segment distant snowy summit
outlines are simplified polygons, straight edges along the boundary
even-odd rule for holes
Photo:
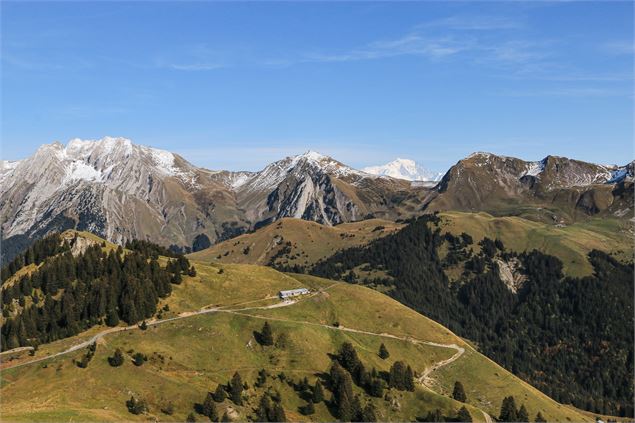
[[[414,160],[397,158],[397,159],[384,165],[367,167],[366,167],[361,170],[372,175],[385,176],[411,181],[417,181],[434,182],[439,181],[442,177],[444,173],[436,173],[419,166]]]

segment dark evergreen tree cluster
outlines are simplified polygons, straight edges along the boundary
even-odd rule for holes
[[[283,408],[280,402],[280,397],[276,396],[272,398],[268,392],[261,397],[256,413],[256,417],[255,421],[262,422],[285,422],[287,419]]]
[[[456,381],[454,387],[452,397],[456,400],[462,402],[467,402],[467,397],[465,393],[464,387],[460,381]]]
[[[96,349],[96,345],[97,344],[93,343],[88,347],[88,350],[82,357],[79,361],[75,361],[76,365],[81,368],[85,368],[88,367],[89,362],[91,361],[95,353]]]
[[[415,387],[414,382],[414,374],[412,368],[408,365],[401,361],[397,361],[390,367],[389,378],[389,386],[398,390],[407,391],[414,391]]]
[[[108,357],[108,361],[111,366],[113,367],[117,367],[121,366],[124,362],[124,357],[122,352],[121,349],[117,348],[114,353],[112,357]]]
[[[563,277],[561,262],[557,258],[535,251],[519,254],[508,251],[500,240],[483,239],[479,242],[480,252],[471,255],[465,250],[474,241],[466,234],[458,237],[442,235],[435,215],[419,217],[398,232],[377,240],[368,245],[343,250],[316,264],[310,271],[314,275],[345,281],[357,266],[366,266],[386,272],[389,278],[370,280],[357,277],[356,283],[381,284],[393,286],[389,294],[402,303],[440,322],[459,334],[476,342],[483,353],[559,401],[598,413],[633,417],[633,310],[633,264],[619,262],[605,252],[593,251],[588,255],[595,272],[593,276],[581,278]],[[495,258],[507,260],[514,259],[520,262],[527,279],[516,294],[501,280]],[[445,243],[450,243],[457,252],[453,258],[464,261],[465,272],[458,283],[450,283],[443,270],[448,264],[439,257],[438,250]]]
[[[135,239],[135,240],[126,241],[125,248],[131,250],[136,251],[146,256],[154,258],[158,258],[160,256],[176,258],[181,256],[181,255],[170,250],[157,244],[148,241]]]
[[[347,342],[342,344],[337,355],[337,360],[342,367],[349,372],[355,383],[367,392],[370,396],[378,397],[382,396],[387,383],[389,383],[389,375],[379,373],[374,367],[368,372],[359,358],[356,351],[351,343]]]
[[[54,256],[69,250],[70,248],[67,242],[63,240],[60,234],[55,233],[36,241],[23,252],[19,254],[5,266],[0,270],[2,283],[22,268],[31,264],[38,265],[48,257]]]
[[[202,405],[201,410],[201,414],[208,417],[212,422],[218,421],[218,415],[214,397],[212,393],[208,393]]]
[[[178,264],[178,270],[162,268],[157,260],[144,252],[134,251],[124,254],[122,250],[106,252],[98,245],[89,246],[81,255],[73,256],[67,248],[62,248],[62,253],[56,250],[60,238],[53,236],[33,245],[25,254],[40,258],[48,255],[36,271],[24,275],[10,286],[2,289],[3,312],[5,317],[0,333],[2,350],[49,342],[74,335],[96,324],[104,322],[113,327],[122,320],[131,325],[154,315],[159,298],[166,297],[171,293],[171,279],[183,269],[189,269],[189,262],[183,256],[170,261]],[[27,304],[26,298],[32,300]]]

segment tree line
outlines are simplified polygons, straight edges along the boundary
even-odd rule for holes
[[[47,257],[35,271],[22,276],[11,285],[2,287],[3,321],[0,331],[2,351],[22,346],[31,346],[75,335],[97,324],[117,325],[121,320],[132,325],[155,314],[158,300],[169,296],[172,290],[171,283],[180,283],[181,274],[194,271],[185,257],[181,256],[170,259],[166,268],[160,265],[154,253],[159,248],[134,249],[125,253],[122,248],[108,251],[97,244],[87,247],[84,252],[75,256],[66,247],[58,252],[58,237],[52,236],[32,248],[34,257]],[[31,254],[27,251],[24,255],[18,256],[15,260]]]
[[[438,321],[462,336],[468,337],[478,345],[481,352],[559,401],[597,413],[625,416],[633,416],[633,270],[633,263],[621,263],[604,252],[592,251],[588,257],[594,269],[594,275],[582,278],[564,277],[560,259],[537,251],[518,254],[507,250],[500,240],[482,239],[477,249],[469,235],[442,235],[435,215],[427,215],[412,221],[399,232],[374,241],[368,245],[343,250],[307,269],[296,266],[292,271],[305,271],[318,276],[355,283],[392,286],[389,295],[406,305]],[[500,278],[497,259],[519,261],[527,279],[516,294]],[[361,278],[352,271],[358,266],[365,266],[385,272],[389,277]],[[443,269],[458,264],[463,264],[463,274],[457,283],[450,283]],[[438,251],[445,244],[450,252],[443,260]]]

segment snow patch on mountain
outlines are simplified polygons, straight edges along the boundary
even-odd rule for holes
[[[68,166],[66,170],[66,174],[63,180],[63,184],[69,183],[78,180],[101,182],[103,181],[103,175],[101,171],[81,161],[74,161]]]
[[[315,172],[321,172],[339,178],[367,178],[373,176],[355,169],[354,169],[339,162],[327,156],[314,151],[308,151],[300,155],[288,157],[270,164],[261,171],[251,175],[246,179],[242,179],[233,187],[238,188],[246,186],[248,191],[257,191],[274,189],[286,178],[290,175],[295,175],[300,179],[304,179],[308,175]]]
[[[414,160],[397,158],[397,159],[384,165],[367,167],[361,169],[366,173],[379,176],[387,176],[398,179],[402,179],[410,181],[436,181],[440,180],[444,173],[435,173],[419,166]]]
[[[542,172],[543,172],[545,168],[545,164],[544,160],[540,161],[534,162],[529,162],[528,165],[527,171],[525,172],[523,176],[537,176]]]

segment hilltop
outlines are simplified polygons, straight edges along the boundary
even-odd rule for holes
[[[503,398],[512,395],[527,408],[532,418],[538,411],[550,421],[592,421],[591,416],[557,403],[483,356],[468,343],[437,323],[374,290],[363,287],[303,275],[285,274],[266,267],[238,264],[214,264],[193,260],[196,276],[184,275],[181,283],[173,285],[171,294],[159,300],[156,314],[147,319],[147,330],[122,324],[112,329],[99,325],[77,335],[39,346],[33,357],[23,350],[3,354],[1,392],[3,399],[2,418],[15,421],[42,420],[144,420],[155,415],[162,420],[182,421],[220,383],[226,383],[237,370],[246,383],[243,405],[237,405],[228,400],[218,403],[219,415],[226,411],[232,418],[243,420],[250,416],[267,387],[279,391],[287,418],[294,420],[333,421],[333,413],[322,403],[315,405],[315,414],[305,417],[298,410],[307,403],[289,384],[289,378],[297,385],[305,375],[312,384],[328,370],[331,359],[344,342],[351,342],[366,367],[386,371],[399,359],[412,366],[418,381],[413,392],[392,389],[386,398],[372,398],[354,385],[364,404],[372,401],[380,420],[411,420],[438,409],[444,415],[453,416],[463,404],[450,398],[454,382],[461,381],[467,395],[467,408],[476,421],[489,421],[489,415],[497,416]],[[285,340],[276,346],[261,346],[256,336],[265,321],[269,322],[277,340],[282,333]],[[307,287],[312,293],[291,302],[280,302],[276,295],[280,289]],[[139,416],[128,413],[125,402],[132,396],[146,402],[150,411]],[[125,362],[119,367],[110,367],[108,360],[118,347],[124,352]],[[75,364],[87,355],[88,347],[94,340],[96,348],[84,369]],[[135,352],[143,353],[148,360],[139,367],[129,362]],[[376,355],[382,342],[391,353],[385,361]],[[268,374],[260,387],[255,384],[261,368]],[[162,413],[169,402],[173,405],[173,415]],[[170,258],[159,257],[159,262],[166,263]]]
[[[391,233],[401,228],[403,224],[381,219],[371,219],[334,226],[321,225],[315,222],[290,218],[283,218],[277,222],[261,228],[253,232],[216,244],[209,248],[188,255],[191,259],[203,261],[215,261],[223,263],[240,263],[292,267],[296,265],[307,266],[331,255],[336,251],[348,247],[365,245],[373,240]]]

